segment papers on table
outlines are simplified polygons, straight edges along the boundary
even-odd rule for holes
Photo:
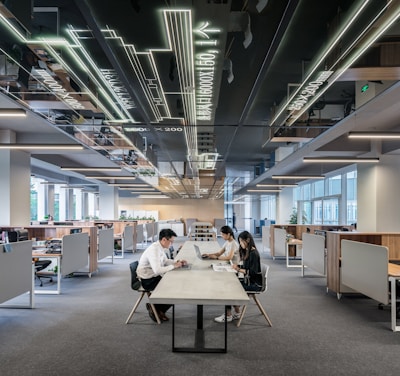
[[[237,272],[231,267],[233,266],[229,263],[213,263],[212,266],[214,271],[221,272]]]

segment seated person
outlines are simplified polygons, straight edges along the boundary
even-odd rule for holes
[[[141,282],[143,288],[150,291],[154,290],[164,274],[176,268],[180,268],[188,263],[184,260],[176,260],[169,259],[166,255],[174,241],[176,234],[172,229],[162,229],[159,234],[159,240],[149,246],[140,257],[137,271],[137,275]],[[169,320],[165,313],[172,306],[168,304],[155,304],[158,315],[162,321],[167,321]],[[149,303],[146,304],[146,306],[150,317],[154,322],[156,319]]]
[[[259,291],[262,289],[263,277],[261,274],[261,267],[260,256],[252,236],[248,231],[244,231],[239,234],[238,238],[239,242],[240,264],[233,264],[232,266],[237,272],[239,276],[241,275],[245,277],[239,279],[243,287],[246,291]],[[213,319],[217,322],[222,323],[226,321],[230,322],[233,320],[238,320],[240,317],[240,306],[234,306],[235,311],[232,315],[231,306],[227,306],[227,315],[223,314]]]
[[[211,259],[215,259],[228,261],[232,260],[232,262],[237,264],[239,260],[239,246],[235,239],[235,237],[232,228],[228,226],[222,226],[220,230],[222,237],[225,241],[225,242],[220,250],[214,253],[203,254],[204,257]]]

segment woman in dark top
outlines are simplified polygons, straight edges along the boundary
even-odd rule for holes
[[[246,291],[260,291],[262,288],[262,281],[263,277],[261,274],[260,256],[252,236],[248,231],[242,231],[238,237],[239,244],[240,264],[232,264],[232,268],[236,270],[243,286]],[[231,306],[227,306],[227,315],[223,314],[213,319],[217,322],[222,323],[226,321],[230,322],[233,320],[238,320],[240,317],[240,306],[234,306],[235,311],[232,314]]]
[[[262,287],[262,278],[261,271],[260,256],[255,244],[254,240],[251,234],[247,231],[244,231],[238,235],[239,246],[239,250],[241,265],[233,265],[233,267],[239,274],[240,277],[241,273],[244,277],[241,281],[243,286],[246,291],[260,291]]]

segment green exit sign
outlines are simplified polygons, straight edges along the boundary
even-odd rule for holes
[[[361,87],[361,91],[362,93],[366,92],[369,88],[369,84],[366,84]]]

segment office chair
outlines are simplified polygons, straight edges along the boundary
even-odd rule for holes
[[[46,278],[49,279],[49,282],[53,282],[52,276],[44,275],[40,273],[51,264],[51,260],[35,260],[34,264],[35,270],[35,277],[40,281],[40,285],[42,288],[43,284],[42,278]]]
[[[136,291],[137,291],[141,294],[140,295],[130,313],[126,321],[126,324],[128,324],[134,314],[136,310],[143,298],[145,294],[149,297],[150,297],[152,291],[147,290],[143,288],[139,279],[136,272],[138,265],[138,261],[134,261],[128,266],[130,266],[131,276],[131,288]],[[162,323],[161,322],[158,315],[156,310],[153,304],[150,304],[152,310],[158,324]]]
[[[260,311],[267,321],[270,327],[272,327],[272,324],[266,312],[258,298],[257,295],[261,293],[266,292],[268,287],[267,280],[269,269],[269,265],[263,264],[261,264],[261,272],[263,277],[262,284],[262,289],[259,291],[247,291],[248,296],[252,298],[254,298],[253,299],[257,305]],[[241,323],[247,308],[247,307],[248,306],[244,305],[239,319],[237,325],[237,327],[239,327]]]

